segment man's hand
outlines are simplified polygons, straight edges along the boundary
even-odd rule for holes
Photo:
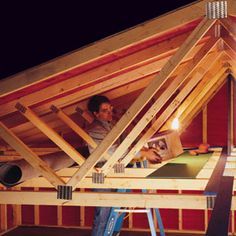
[[[147,149],[145,155],[148,161],[152,164],[157,164],[162,162],[162,159],[160,155],[158,154],[158,150],[154,148],[149,148],[151,149]]]

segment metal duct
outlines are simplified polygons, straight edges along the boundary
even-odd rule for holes
[[[30,164],[23,159],[22,160],[9,162],[1,164],[0,165],[0,181],[3,185],[7,187],[11,187],[16,185],[24,181],[32,178],[41,176],[41,173],[30,165]],[[75,164],[74,160],[69,157],[63,151],[49,154],[42,156],[43,161],[51,168],[56,171],[65,168],[70,167]]]

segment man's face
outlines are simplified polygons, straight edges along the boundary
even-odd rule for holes
[[[97,119],[104,121],[112,121],[113,115],[113,106],[109,103],[102,103],[99,108],[99,111],[98,112],[94,112],[94,116],[95,115]]]

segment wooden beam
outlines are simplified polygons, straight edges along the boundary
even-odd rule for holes
[[[184,112],[192,103],[192,102],[196,100],[194,99],[198,97],[202,90],[203,87],[204,89],[211,79],[214,78],[214,74],[213,74],[215,71],[219,71],[219,69],[222,65],[221,54],[216,61],[208,66],[208,64],[205,64],[205,66],[198,69],[201,71],[203,67],[203,70],[205,73],[202,74],[204,75],[201,81],[200,82],[193,91],[189,95],[179,107],[172,115],[166,123],[165,127],[162,128],[162,130],[168,129],[169,128],[171,124],[173,119],[177,117],[178,118],[182,116]],[[215,80],[217,80],[218,79],[216,75]],[[221,72],[218,72],[218,73],[219,74]],[[211,72],[212,70],[213,72],[213,73]]]
[[[207,133],[208,135],[207,128],[207,105],[205,105],[202,110],[202,135],[203,133],[202,141],[203,143],[207,143]]]
[[[13,205],[13,224],[14,226],[18,226],[22,224],[22,206],[20,205]],[[19,191],[22,189],[18,187],[14,187],[14,190]]]
[[[192,72],[190,76],[191,78],[190,80],[180,92],[174,99],[161,115],[160,115],[138,142],[130,151],[126,156],[122,162],[126,166],[136,154],[142,147],[147,140],[157,131],[161,128],[164,123],[179,105],[198,83],[201,79],[203,74],[202,74],[204,70],[202,70],[200,74],[198,70],[194,73],[191,67],[192,63],[190,66],[188,64],[186,65],[189,70],[189,74],[181,74],[175,78],[175,80],[179,79],[184,81],[185,77],[186,76],[190,74],[190,72]],[[203,56],[202,58],[197,60],[197,55],[198,55],[204,52],[206,48],[202,48],[204,49],[198,53],[196,56],[195,60],[196,66],[201,60],[204,65],[207,61],[211,61],[211,63],[215,63],[213,62],[218,59],[217,52],[206,54],[206,57]],[[170,86],[177,87],[176,84],[172,84],[167,88],[170,89]]]
[[[40,223],[40,211],[39,207],[41,206],[38,205],[34,205],[34,223],[35,225],[39,225]],[[39,192],[39,188],[37,187],[35,187],[34,190],[34,192],[38,193]]]
[[[137,138],[138,134],[144,129],[148,122],[152,120],[154,116],[158,113],[167,100],[172,96],[185,80],[193,71],[206,56],[209,51],[215,46],[218,41],[216,38],[214,38],[208,42],[197,52],[192,61],[187,63],[186,67],[182,69],[177,76],[171,83],[168,87],[158,98],[149,109],[146,113],[139,121],[137,124],[122,143],[116,150],[112,156],[105,164],[102,168],[104,174],[108,173],[115,163],[127,149],[124,149],[131,145],[133,141]],[[161,126],[154,128],[153,124],[149,132],[148,131],[148,136],[145,136],[145,140],[143,137],[136,147],[140,147],[131,153],[136,154],[146,142]],[[161,123],[156,121],[156,125]],[[146,114],[151,113],[148,115]]]
[[[75,132],[87,143],[92,147],[95,148],[97,147],[97,145],[95,141],[77,124],[67,115],[61,109],[56,107],[57,106],[52,105],[51,108],[52,111],[66,124]]]
[[[190,195],[168,194],[162,194],[134,193],[106,193],[84,192],[73,192],[73,199],[69,201],[59,200],[61,199],[56,199],[56,192],[49,191],[45,192],[34,192],[26,191],[22,192],[6,191],[1,191],[0,198],[0,203],[5,204],[16,204],[43,205],[52,205],[75,206],[90,206],[129,207],[154,208],[161,208],[176,209],[180,208],[189,209],[206,209],[206,196],[202,195]],[[18,198],[15,198],[16,194],[18,195]]]
[[[235,52],[233,53],[235,57],[236,49],[236,45],[235,47],[236,41],[231,37],[233,36],[228,35],[226,36],[225,36],[222,38],[224,43],[231,49]]]
[[[70,157],[77,163],[80,165],[84,164],[85,158],[77,151],[59,135],[51,128],[44,122],[30,109],[26,107],[19,103],[17,103],[16,106],[17,109],[31,122],[57,145]]]
[[[77,100],[86,96],[84,93],[78,93],[78,89],[81,92],[82,89],[93,86],[94,84],[98,84],[102,82],[107,82],[104,84],[110,84],[110,90],[112,85],[112,81],[114,80],[120,84],[135,81],[138,74],[139,69],[151,63],[155,63],[156,70],[159,71],[168,58],[173,55],[189,34],[189,32],[187,32],[172,38],[168,38],[168,41],[159,42],[153,45],[148,46],[128,55],[122,57],[118,56],[110,62],[107,62],[99,66],[98,65],[84,72],[83,71],[72,77],[68,80],[63,80],[51,85],[47,83],[47,86],[37,91],[26,93],[20,97],[20,102],[27,106],[31,106],[36,104],[43,100],[50,100],[55,99],[59,96],[61,100],[65,96],[74,92],[78,96]],[[6,98],[0,100],[0,104],[2,103],[6,104],[6,111],[0,111],[0,116],[13,111],[18,95],[12,102],[6,95]],[[42,115],[42,110],[37,110],[38,114]],[[47,112],[45,107],[44,112]],[[135,71],[137,72],[135,77]],[[60,104],[54,104],[58,106]]]
[[[207,88],[209,89],[205,96],[202,96],[201,94],[201,98],[198,103],[195,103],[195,107],[190,107],[185,110],[185,115],[183,116],[181,116],[181,126],[179,130],[180,133],[182,133],[188,126],[196,116],[202,109],[202,107],[208,103],[216,93],[217,93],[224,83],[227,75],[227,70],[224,70],[226,71],[222,73],[221,76],[219,74],[218,80],[215,85],[214,83],[212,86],[213,87]]]
[[[53,186],[57,187],[57,185],[63,185],[66,183],[58,176],[57,176],[51,168],[47,166],[47,164],[43,161],[27,146],[17,137],[16,137],[14,133],[11,132],[4,124],[0,122],[0,135],[2,138],[4,140],[22,156],[29,164],[40,172]]]
[[[198,25],[185,42],[179,49],[176,53],[161,70],[159,76],[155,78],[133,104],[112,130],[105,138],[102,142],[94,151],[86,161],[79,171],[72,178],[68,183],[68,185],[71,185],[75,188],[79,181],[80,181],[85,177],[89,170],[91,170],[102,157],[103,155],[116,140],[117,138],[132,121],[137,114],[146,104],[153,96],[161,86],[173,72],[183,59],[209,29],[213,25],[215,21],[203,19],[201,23]],[[122,143],[119,147],[125,146],[120,156],[124,153],[127,148],[126,142],[122,142]],[[115,152],[112,156],[111,160],[115,161],[116,157],[114,156]],[[134,129],[140,130],[137,125],[136,125]],[[145,123],[148,124],[147,120]]]
[[[175,30],[179,25],[181,26],[202,17],[205,11],[205,1],[201,2],[198,2],[187,7],[171,13],[159,17],[131,29],[115,35],[115,36],[104,39],[89,46],[76,51],[36,67],[4,80],[0,80],[0,95],[4,95],[20,89],[27,86],[37,83],[51,77],[68,71],[79,66],[85,66],[89,63],[94,62],[96,59],[107,56],[115,57],[118,52],[129,47],[131,47],[139,43],[158,36],[170,30]]]
[[[0,228],[2,231],[6,231],[8,229],[7,222],[7,206],[6,204],[2,204],[1,202],[0,207],[0,217],[1,219],[0,224]]]
[[[223,73],[224,74],[227,69],[228,68],[221,67],[215,75],[212,75],[212,77],[205,77],[205,79],[201,82],[198,85],[188,98],[192,97],[196,98],[189,103],[188,102],[188,106],[186,106],[187,102],[186,100],[186,103],[182,105],[184,109],[184,112],[179,116],[179,120],[182,125],[182,122],[191,112],[199,101],[206,96],[207,96],[208,92],[213,85],[218,82],[220,75],[221,77]],[[204,83],[207,82],[206,84]],[[210,80],[208,79],[210,78]],[[194,96],[195,95],[197,96]],[[189,100],[190,102],[190,99]]]
[[[88,144],[93,148],[95,149],[97,146],[97,144],[84,130],[77,124],[68,116],[60,109],[54,106],[51,106],[51,110],[56,113],[57,116],[65,123],[75,132]],[[109,157],[111,156],[107,153],[105,153],[104,157],[107,159],[111,158]]]
[[[195,179],[155,179],[145,178],[150,174],[157,169],[149,168],[126,168],[125,173],[121,173],[119,174],[111,172],[109,174],[105,179],[104,184],[96,184],[92,182],[91,174],[78,184],[78,188],[111,188],[118,189],[116,188],[139,189],[143,188],[148,189],[168,190],[166,189],[179,190],[204,190],[211,175],[218,161],[221,154],[221,149],[219,148],[214,150],[214,152],[208,161],[204,166]],[[30,187],[35,186],[47,188],[48,187],[52,187],[50,183],[43,178],[35,178],[30,180],[26,181],[19,185],[21,187]],[[67,168],[66,170],[62,170],[58,172],[62,176],[64,181],[67,182],[69,178],[77,171],[72,168]],[[164,163],[158,164],[156,168],[158,168],[166,163],[165,161]]]

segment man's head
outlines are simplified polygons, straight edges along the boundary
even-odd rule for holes
[[[92,97],[91,97],[88,103],[88,110],[98,119],[104,121],[112,121],[112,112],[113,108],[111,104],[109,99],[107,97],[100,95],[96,95]]]

